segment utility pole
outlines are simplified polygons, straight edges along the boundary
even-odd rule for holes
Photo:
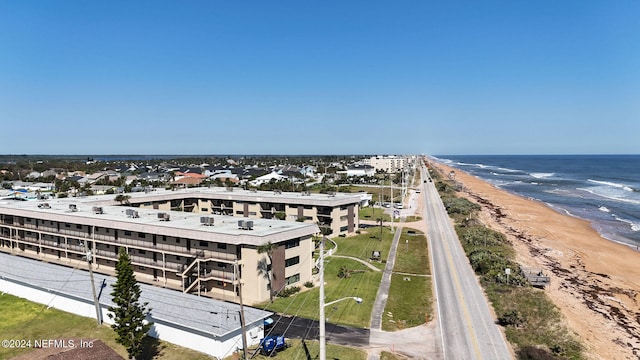
[[[242,337],[243,351],[243,359],[248,359],[247,354],[247,341],[246,336],[245,319],[243,306],[242,291],[242,283],[238,276],[239,274],[238,262],[237,259],[234,263],[234,267],[236,275],[236,279],[238,279],[238,292],[240,304],[240,317]]]
[[[395,213],[394,201],[393,194],[393,181],[390,176],[390,187],[391,205],[391,231],[394,232],[394,228],[393,224]]]
[[[96,292],[92,267],[92,255],[91,251],[88,246],[87,242],[85,240],[84,245],[86,249],[86,256],[89,269],[90,280],[95,307],[96,313],[96,318],[98,326],[100,326],[102,322],[101,315],[100,307]]]
[[[319,293],[319,360],[326,360],[326,345],[325,322],[325,312],[324,275],[324,246],[325,236],[323,235],[320,241],[319,248],[320,253],[319,256],[319,280],[320,284]]]

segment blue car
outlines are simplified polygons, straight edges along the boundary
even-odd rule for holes
[[[284,335],[272,335],[266,337],[262,339],[260,345],[262,354],[268,356],[273,356],[279,351],[286,349],[288,345],[285,341]]]

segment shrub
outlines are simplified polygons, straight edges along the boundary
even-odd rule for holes
[[[308,281],[304,283],[304,286],[307,288],[313,288],[314,286],[314,284],[310,281]]]
[[[546,349],[534,346],[527,346],[522,348],[517,351],[517,359],[522,360],[555,360],[558,358],[552,354]]]
[[[280,297],[284,297],[284,298],[288,297],[297,293],[301,290],[301,288],[296,286],[292,286],[292,287],[285,288],[285,289],[281,291],[278,295]]]

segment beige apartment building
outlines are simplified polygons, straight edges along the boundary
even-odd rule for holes
[[[165,211],[174,210],[200,214],[227,215],[255,219],[274,219],[280,214],[284,214],[285,220],[299,222],[318,224],[329,229],[328,235],[335,236],[343,234],[353,233],[359,228],[359,219],[358,214],[363,196],[356,194],[337,193],[325,194],[313,194],[308,192],[294,193],[289,192],[244,190],[235,188],[231,191],[225,188],[214,187],[210,188],[192,188],[174,191],[166,190],[159,190],[144,194],[131,194],[129,201],[131,206],[143,209],[152,209]]]
[[[172,198],[160,201],[152,193],[131,198],[132,203],[140,207],[121,206],[113,201],[114,195],[32,201],[0,200],[0,251],[71,267],[87,268],[86,251],[92,252],[91,265],[95,272],[113,275],[119,250],[123,248],[129,253],[138,281],[218,299],[238,302],[241,289],[244,303],[253,304],[268,300],[271,288],[278,291],[288,286],[300,286],[312,279],[314,238],[320,231],[315,223],[285,221],[261,218],[236,217],[212,214],[216,202],[183,191],[184,199]],[[266,254],[257,253],[257,247],[270,242],[276,246],[271,267]],[[231,210],[253,208],[246,203],[235,200],[230,202],[220,202],[219,206],[223,211],[222,204],[228,204]],[[198,207],[198,211],[187,212],[170,210],[176,203],[185,209]],[[273,273],[273,284],[269,283],[268,268]],[[37,276],[26,271],[24,276]],[[339,205],[335,212],[343,211]]]
[[[395,156],[376,156],[371,158],[363,160],[363,164],[372,166],[376,171],[380,170],[389,173],[395,173],[400,172],[408,166],[409,160],[407,157]]]

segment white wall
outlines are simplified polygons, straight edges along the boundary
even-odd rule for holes
[[[214,338],[212,334],[208,334],[178,326],[152,317],[154,324],[148,335],[152,337],[217,357],[222,358],[229,356],[237,349],[242,349],[241,330],[236,331],[223,338]],[[4,279],[0,279],[0,291],[41,304],[74,314],[95,319],[95,306],[93,302],[61,294],[52,293],[45,289],[34,288],[27,284],[19,283]],[[247,325],[247,340],[248,346],[256,345],[264,336],[262,321]],[[112,320],[107,316],[107,308],[101,306],[103,322],[107,324],[113,324]]]

